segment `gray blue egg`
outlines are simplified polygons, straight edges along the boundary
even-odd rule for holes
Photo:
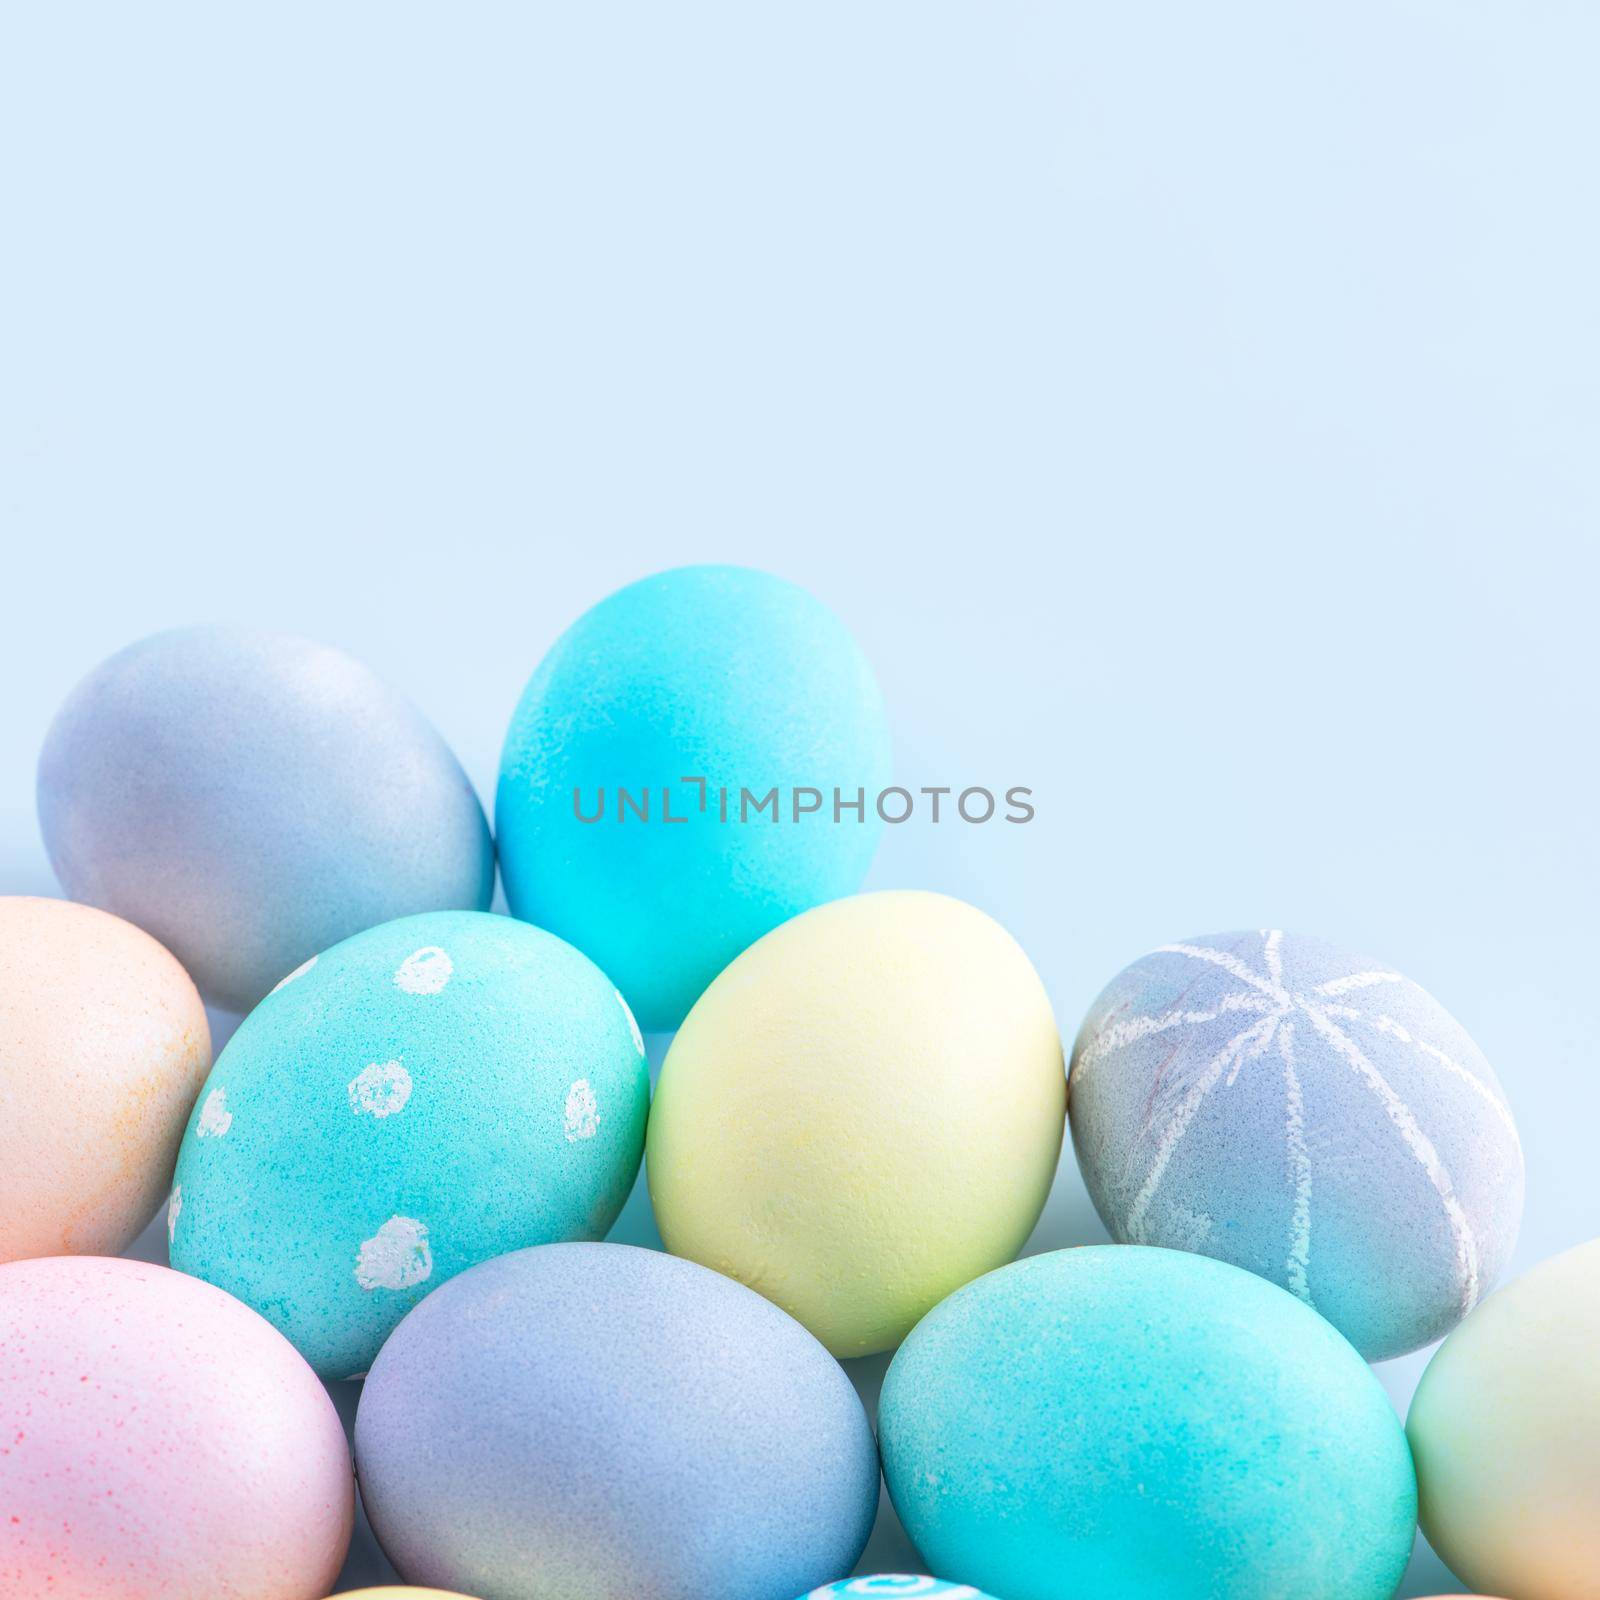
[[[1493,1285],[1513,1250],[1522,1210],[1525,1168],[1516,1126],[1495,1073],[1461,1025],[1424,989],[1382,964],[1308,938],[1267,930],[1211,935],[1159,948],[1122,971],[1095,1001],[1076,1038],[1069,1083],[1069,1117],[1078,1159],[1091,1197],[1114,1240],[1202,1252],[1277,1282],[1326,1317],[1370,1360],[1401,1355],[1446,1335]]]
[[[841,1367],[799,1324],[754,1291],[692,1262],[620,1244],[566,1244],[526,1250],[473,1267],[429,1296],[401,1323],[379,1355],[363,1390],[354,1431],[363,1502],[380,1544],[407,1582],[504,1600],[674,1600],[703,1595],[723,1600],[788,1600],[851,1570],[870,1533],[879,1495],[878,1455],[863,1405]]]
[[[592,955],[619,984],[647,1031],[675,1029],[709,981],[737,954],[783,920],[860,888],[881,828],[875,798],[889,777],[889,744],[883,699],[868,661],[841,621],[810,593],[766,573],[730,566],[698,566],[667,571],[623,588],[585,613],[550,649],[523,693],[505,742],[495,811],[503,877],[513,913],[552,930]]]
[[[116,914],[149,932],[176,955],[208,1000],[230,1010],[245,1011],[297,964],[366,926],[433,909],[487,909],[494,889],[494,852],[480,803],[454,755],[416,708],[363,665],[337,650],[296,637],[241,627],[193,627],[162,633],[133,644],[99,666],[69,695],[50,728],[38,767],[38,806],[47,853],[68,897]]]
[[[1006,1600],[1390,1600],[1412,1551],[1417,1501],[1415,1474],[1400,1422],[1371,1369],[1330,1325],[1292,1296],[1260,1278],[1200,1255],[1125,1246],[1100,1246],[1043,1254],[999,1269],[956,1291],[920,1321],[893,1359],[880,1394],[879,1432],[886,1483],[905,1528],[927,1564]]]
[[[348,939],[292,972],[245,1020],[214,1065],[188,1122],[168,1211],[172,1265],[225,1289],[274,1323],[325,1379],[359,1376],[401,1318],[429,1291],[478,1261],[536,1243],[602,1237],[619,1213],[639,1169],[648,1107],[649,1077],[642,1039],[620,994],[591,961],[556,937],[509,918],[474,912],[440,912],[394,921]]]

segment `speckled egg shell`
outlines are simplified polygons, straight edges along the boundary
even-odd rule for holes
[[[930,893],[895,891],[843,899],[790,920],[736,959],[703,996],[670,1047],[651,1119],[647,1168],[657,1221],[667,1248],[751,1285],[798,1318],[837,1356],[856,1356],[892,1347],[944,1294],[1017,1254],[1040,1215],[1058,1160],[1066,1099],[1061,1044],[1047,994],[1020,947],[996,922],[962,901]]]
[[[878,1427],[888,1488],[907,1531],[928,1564],[1009,1600],[1053,1600],[1080,1595],[1100,1600],[1389,1600],[1408,1561],[1415,1523],[1415,1481],[1403,1431],[1377,1379],[1350,1345],[1308,1307],[1262,1279],[1202,1256],[1137,1247],[1103,1246],[1044,1254],[1001,1269],[956,1292],[922,1321],[895,1355],[882,1389]]]
[[[316,1600],[327,1593],[344,1560],[353,1520],[352,1477],[344,1432],[326,1392],[284,1339],[255,1313],[207,1284],[146,1263],[83,1257],[26,1261],[0,1267],[0,1593],[18,1600],[226,1600]]]
[[[1484,1592],[1531,1600],[1595,1600],[1600,1594],[1600,1238],[1542,1263],[1489,1298],[1446,1340],[1424,1373],[1411,1407],[1408,1428],[1418,1470],[1423,1530],[1440,1556],[1461,1579]]]
[[[495,812],[504,879],[512,911],[573,941],[615,977],[647,1030],[675,1029],[706,984],[741,950],[788,916],[859,888],[881,830],[873,799],[889,777],[889,748],[885,707],[870,666],[839,618],[804,590],[765,573],[729,566],[696,566],[664,572],[626,587],[583,615],[545,656],[521,698],[504,747]],[[739,821],[741,788],[760,798],[776,786],[784,814]],[[650,795],[650,820],[618,819],[618,787]],[[832,814],[835,786],[852,798],[865,788],[864,817]],[[827,805],[796,820],[791,790],[819,790]],[[674,823],[663,818],[662,786],[668,787]],[[731,819],[722,821],[721,789],[731,795]]]
[[[526,1250],[475,1267],[433,1293],[407,1317],[384,1347],[363,1390],[355,1428],[357,1465],[366,1509],[383,1548],[406,1580],[511,1600],[675,1600],[699,1593],[722,1600],[763,1600],[800,1594],[855,1564],[874,1521],[879,1481],[873,1435],[852,1383],[825,1351],[782,1311],[729,1279],[661,1253],[612,1244],[569,1244]]]
[[[208,1023],[199,996],[180,964],[150,936],[114,916],[66,901],[0,896],[0,1262],[53,1254],[112,1254],[125,1249],[150,1220],[168,1191],[182,1130],[211,1061]]]
[[[649,1077],[642,1040],[617,991],[593,963],[560,939],[507,917],[444,911],[390,923],[348,939],[292,975],[249,1016],[221,1055],[198,1101],[181,1149],[170,1215],[172,1263],[233,1293],[274,1322],[325,1378],[364,1373],[388,1333],[424,1294],[474,1262],[531,1244],[601,1237],[615,1219],[638,1171],[648,1107]]]
[[[830,1596],[900,1597],[905,1600],[927,1596],[944,1596],[948,1600],[993,1600],[970,1586],[944,1582],[925,1575],[882,1574],[850,1578],[812,1591],[800,1600],[824,1600]]]
[[[171,948],[213,1004],[243,1012],[297,964],[359,929],[432,908],[488,908],[493,888],[493,850],[480,804],[451,751],[416,709],[362,664],[331,648],[287,635],[234,627],[198,627],[158,634],[122,650],[91,673],[69,696],[49,731],[38,769],[38,803],[45,844],[66,893],[130,920]]]
[[[1077,1036],[1069,1086],[1071,1127],[1085,1185],[1114,1240],[1201,1251],[1276,1281],[1326,1316],[1371,1360],[1397,1356],[1445,1335],[1494,1283],[1514,1247],[1523,1201],[1523,1157],[1516,1129],[1495,1073],[1459,1024],[1425,991],[1389,968],[1310,939],[1270,931],[1218,934],[1160,948],[1126,968],[1097,999]]]

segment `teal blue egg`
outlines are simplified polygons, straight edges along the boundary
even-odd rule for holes
[[[1406,1440],[1383,1389],[1348,1341],[1293,1295],[1241,1269],[1204,1257],[1146,1247],[1106,1246],[1051,1253],[1008,1265],[960,1289],[924,1317],[897,1352],[882,1389],[879,1424],[885,1479],[902,1522],[932,1570],[1008,1600],[1058,1600],[1070,1594],[1122,1600],[1388,1600],[1407,1565],[1415,1531],[1416,1481]]]
[[[871,666],[842,621],[806,590],[764,572],[709,564],[675,569],[634,582],[591,608],[551,647],[524,690],[506,737],[497,791],[496,828],[507,899],[513,913],[572,941],[606,968],[650,1032],[675,1029],[711,980],[740,952],[785,919],[859,889],[882,827],[878,798],[889,779],[889,739],[884,701]]]
[[[471,1265],[527,1245],[602,1238],[622,1207],[640,1164],[649,1097],[648,1065],[635,1021],[612,983],[589,959],[555,936],[509,918],[474,912],[439,912],[384,923],[336,945],[292,972],[251,1012],[217,1060],[187,1125],[168,1211],[172,1265],[223,1288],[274,1322],[324,1378],[362,1375],[392,1328],[426,1293]]]

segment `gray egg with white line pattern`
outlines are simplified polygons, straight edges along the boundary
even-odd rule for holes
[[[603,1238],[622,1207],[640,1167],[649,1099],[649,1073],[642,1039],[626,1003],[600,969],[565,941],[512,918],[476,912],[437,912],[389,922],[347,939],[289,974],[248,1016],[219,1057],[195,1105],[180,1152],[168,1216],[172,1265],[227,1290],[273,1322],[325,1379],[361,1376],[394,1326],[429,1290],[477,1262],[534,1244]]]
[[[1196,1251],[1244,1267],[1288,1289],[1330,1320],[1370,1360],[1398,1356],[1445,1336],[1491,1288],[1511,1256],[1522,1212],[1525,1168],[1516,1126],[1496,1074],[1462,1026],[1423,988],[1379,962],[1276,929],[1208,935],[1158,948],[1120,972],[1094,1002],[1074,1045],[1069,1081],[1069,1118],[1077,1157],[1092,1200],[1115,1241]]]

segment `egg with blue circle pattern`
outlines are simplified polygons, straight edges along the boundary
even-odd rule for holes
[[[169,1212],[172,1263],[227,1290],[277,1324],[324,1378],[360,1376],[397,1322],[424,1294],[477,1261],[535,1243],[602,1237],[626,1200],[641,1158],[650,1084],[642,1040],[624,1000],[592,961],[552,935],[504,916],[458,911],[407,918],[360,933],[297,968],[249,1015],[219,1057],[198,1099],[183,1140]]]
[[[520,699],[503,749],[495,822],[507,898],[513,912],[574,942],[616,979],[647,1031],[675,1029],[706,984],[741,950],[789,916],[858,889],[881,831],[876,798],[889,776],[889,742],[883,697],[864,654],[839,618],[805,590],[767,573],[731,566],[694,566],[659,573],[621,589],[580,617],[545,655]]]
[[[850,1570],[863,1550],[877,1512],[880,1485],[875,1440],[859,1396],[843,1370],[796,1321],[752,1290],[695,1263],[625,1244],[549,1244],[474,1266],[430,1295],[395,1329],[364,1384],[355,1426],[357,1470],[366,1511],[384,1551],[407,1582],[504,1600],[680,1600],[693,1595],[729,1600],[787,1600]]]
[[[231,1011],[246,1011],[287,971],[331,944],[380,922],[436,909],[489,909],[494,883],[494,854],[481,804],[452,752],[419,710],[362,663],[333,648],[287,634],[233,625],[179,628],[135,642],[100,665],[73,690],[50,727],[38,768],[38,807],[45,844],[58,878],[70,898],[110,911],[150,933],[177,957],[208,1001]]]
[[[897,1574],[881,1574],[851,1578],[813,1590],[799,1600],[825,1600],[828,1596],[897,1597],[901,1600],[918,1600],[922,1597],[944,1596],[946,1600],[994,1600],[968,1585],[943,1582],[928,1576]]]
[[[1412,1553],[1417,1486],[1404,1433],[1380,1383],[1348,1342],[1303,1303],[1260,1277],[1199,1255],[1131,1246],[1097,1246],[1049,1253],[1003,1267],[954,1292],[918,1324],[893,1359],[882,1388],[878,1427],[887,1487],[907,1532],[926,1563],[1007,1600],[1053,1600],[1082,1594],[1100,1600],[1285,1600],[1389,1600]]]
[[[1242,1266],[1283,1286],[1332,1321],[1370,1360],[1400,1355],[1446,1335],[1493,1285],[1514,1247],[1523,1203],[1524,1161],[1515,1123],[1496,1074],[1462,1026],[1428,993],[1391,967],[1311,938],[1267,930],[1217,934],[1161,946],[1120,973],[1097,998],[1078,1034],[1069,1071],[1069,1119],[1080,1167],[1097,1210],[1115,1240],[1197,1251]]]

